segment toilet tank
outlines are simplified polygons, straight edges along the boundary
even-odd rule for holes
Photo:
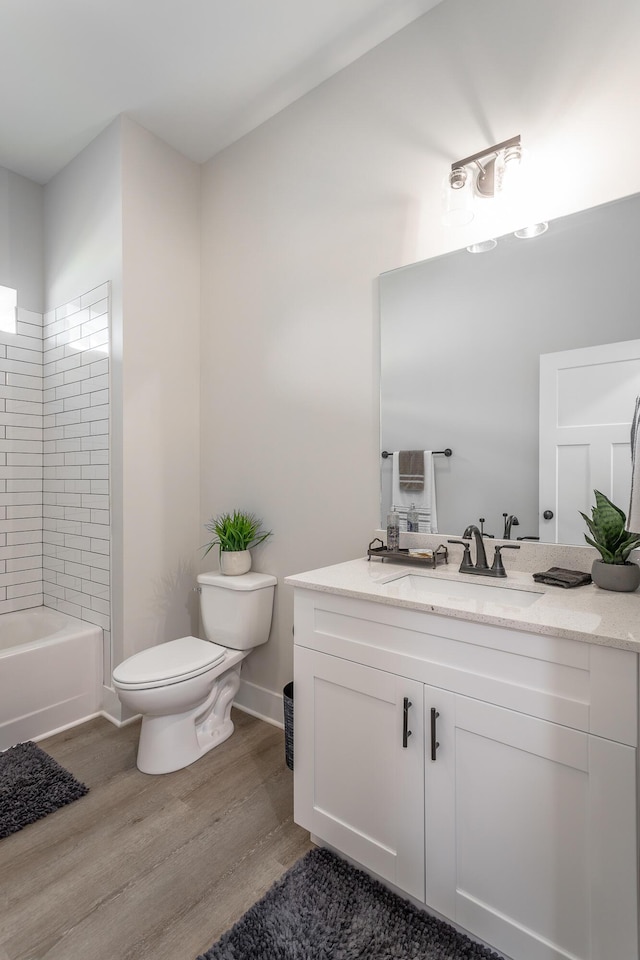
[[[200,590],[200,605],[203,628],[207,639],[226,647],[237,650],[246,650],[266,642],[269,636],[272,617],[274,590],[277,580],[274,576],[255,572],[250,572],[243,575],[231,576],[215,573],[205,573],[198,576],[197,580]]]

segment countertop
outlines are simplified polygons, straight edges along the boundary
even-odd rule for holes
[[[437,570],[421,566],[371,560],[364,558],[337,564],[287,577],[284,582],[295,587],[424,611],[459,619],[492,624],[550,636],[555,636],[640,652],[640,590],[632,593],[622,593],[603,590],[592,584],[568,589],[536,583],[529,572],[510,571],[505,579],[460,574],[456,563],[438,566]],[[510,590],[524,590],[540,595],[535,601],[525,606],[491,600],[452,596],[449,581],[487,584]],[[425,576],[442,586],[425,598],[419,597],[404,578],[407,574]]]

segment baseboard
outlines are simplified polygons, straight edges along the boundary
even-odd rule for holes
[[[234,702],[234,706],[246,713],[263,720],[282,729],[284,725],[283,704],[282,696],[255,684],[245,681],[241,677],[240,687]]]
[[[118,727],[125,726],[137,719],[140,715],[133,715],[130,711],[123,707],[121,702],[118,697],[116,692],[113,688],[103,685],[101,691],[101,715]]]

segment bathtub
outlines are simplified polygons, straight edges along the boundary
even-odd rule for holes
[[[99,711],[101,685],[103,632],[101,628],[47,607],[39,607],[0,615],[0,750],[26,740],[37,739],[96,715]]]

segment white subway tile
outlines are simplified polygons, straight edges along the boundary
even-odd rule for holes
[[[8,573],[0,573],[0,586],[7,587],[16,585],[22,583],[33,583],[41,580],[42,577],[41,568],[39,565],[37,568],[23,571],[15,571]]]
[[[106,630],[110,630],[110,618],[98,612],[83,607],[82,609],[81,618],[99,626]]]
[[[32,441],[37,447],[41,448],[43,437],[42,426],[32,427],[25,425],[20,425],[12,426],[6,425],[6,435],[7,441],[14,442]]]
[[[40,575],[37,580],[29,582],[22,583],[7,587],[7,600],[28,596],[37,596],[42,597],[42,579]]]
[[[29,362],[22,359],[12,359],[7,357],[5,358],[0,358],[0,369],[8,375],[7,382],[10,382],[8,377],[26,377],[33,380],[42,380],[43,372],[41,363]],[[32,384],[15,384],[29,386]]]
[[[87,522],[82,524],[82,535],[92,537],[92,550],[97,552],[97,549],[93,539],[100,540],[109,541],[110,533],[109,527],[101,524]]]
[[[91,363],[90,374],[92,378],[94,378],[103,375],[108,375],[109,371],[109,362],[108,358],[102,358]]]
[[[40,517],[26,517],[28,518],[8,519],[4,522],[3,527],[7,534],[8,539],[11,534],[40,533],[42,529],[43,522]]]
[[[34,341],[32,346],[28,346],[24,342],[22,346],[17,345],[7,345],[6,352],[6,359],[10,361],[21,362],[37,367],[42,372],[42,345],[40,341]],[[9,368],[3,361],[2,366],[6,371]],[[25,370],[27,371],[15,371],[22,372],[32,373],[36,371]],[[19,338],[26,342],[28,338]]]
[[[96,406],[92,406],[81,410],[80,414],[82,422],[101,420],[108,420],[109,416],[109,404],[101,404]]]
[[[82,391],[83,383],[82,381],[75,381],[77,382],[65,383],[60,386],[56,387],[55,394],[57,400],[64,400],[71,397],[76,397],[80,395]]]
[[[110,517],[109,510],[92,509],[90,519],[92,524],[99,524],[110,525]]]
[[[83,466],[82,472],[82,476],[84,479],[97,480],[108,480],[109,476],[109,468],[107,463],[103,463],[99,464],[94,464],[86,466]]]
[[[81,619],[88,619],[83,616],[83,608],[68,602],[65,600],[59,600],[57,604],[57,609],[66,614]]]
[[[56,316],[56,320],[64,319],[77,312],[81,309],[81,298],[79,297],[56,308],[55,314]]]
[[[7,479],[5,482],[6,492],[33,492],[33,493],[37,492],[41,493],[43,488],[43,484],[41,479],[38,477],[34,479],[25,479],[23,478],[18,480],[12,479]]]
[[[42,529],[38,527],[37,529],[29,530],[11,530],[6,533],[6,545],[9,546],[31,543],[41,543],[43,535]]]
[[[95,435],[82,439],[82,450],[99,451],[103,451],[108,452],[108,433]]]
[[[38,491],[16,492],[8,492],[0,493],[0,505],[6,506],[11,505],[15,506],[29,504],[31,505],[36,504],[41,506],[43,501],[43,494],[39,489]]]
[[[100,301],[104,300],[108,301],[109,289],[109,282],[107,281],[81,296],[81,307],[87,307],[96,304]]]
[[[109,422],[108,418],[105,419],[95,420],[90,423],[91,434],[96,435],[102,434],[107,435],[109,431]]]
[[[37,467],[42,468],[43,454],[11,453],[6,452],[7,466],[19,468],[21,467],[30,468]],[[5,477],[10,475],[3,471]]]
[[[43,411],[43,404],[40,402],[31,402],[20,399],[7,398],[5,401],[5,410],[8,414],[27,415],[42,417]]]
[[[22,374],[18,372],[5,372],[5,384],[14,388],[23,388],[38,391],[38,397],[40,397],[43,386],[43,377],[38,374]]]
[[[96,570],[108,571],[110,568],[110,559],[108,553],[105,555],[94,552],[88,551],[83,551],[82,558],[83,563],[90,565],[92,571],[98,569]],[[92,579],[99,580],[100,578],[92,575]],[[108,540],[103,542],[108,544]]]
[[[28,505],[26,504],[6,507],[6,516],[7,522],[24,520],[29,522],[37,518],[39,522],[42,515],[42,504],[36,504]]]
[[[9,398],[15,401],[22,400],[40,403],[42,399],[42,394],[41,389],[36,388],[32,389],[21,388],[14,385],[8,387],[2,379],[0,382],[0,398]]]
[[[22,307],[17,307],[17,319],[19,323],[24,323],[36,325],[41,327],[43,323],[43,314],[35,312]]]
[[[42,556],[42,547],[40,542],[30,544],[24,544],[0,547],[0,560],[7,561],[7,563],[16,559],[30,557],[37,559]]]
[[[37,570],[40,572],[42,568],[42,559],[41,555],[35,555],[6,560],[6,573],[12,573],[29,570]]]
[[[92,376],[81,383],[82,393],[87,393],[104,390],[108,392],[109,386],[109,380],[108,375]]]
[[[88,437],[91,430],[91,423],[77,423],[64,426],[64,434],[65,438],[83,437]],[[85,448],[83,443],[82,449]]]
[[[63,373],[65,382],[71,382],[74,374],[80,372],[80,358],[79,354],[75,353],[73,355],[67,356],[60,360],[56,361],[54,365],[56,373]]]
[[[27,597],[9,600],[0,601],[0,614],[5,613],[14,612],[19,610],[28,609],[42,605],[42,594],[27,598]]]
[[[85,380],[91,376],[91,372],[89,367],[82,367],[75,364],[73,369],[67,369],[64,374],[64,383],[70,383]],[[76,354],[75,355],[79,362],[80,355]]]
[[[69,535],[65,537],[65,548],[84,551],[90,550],[91,541],[90,538],[76,535]],[[81,563],[86,563],[85,554],[82,552],[81,559]]]
[[[91,540],[91,550],[94,554],[105,555],[109,556],[110,550],[110,543],[108,539],[97,539],[94,534]],[[83,562],[88,562],[93,564],[96,566],[101,566],[95,557],[90,560],[86,560]]]

